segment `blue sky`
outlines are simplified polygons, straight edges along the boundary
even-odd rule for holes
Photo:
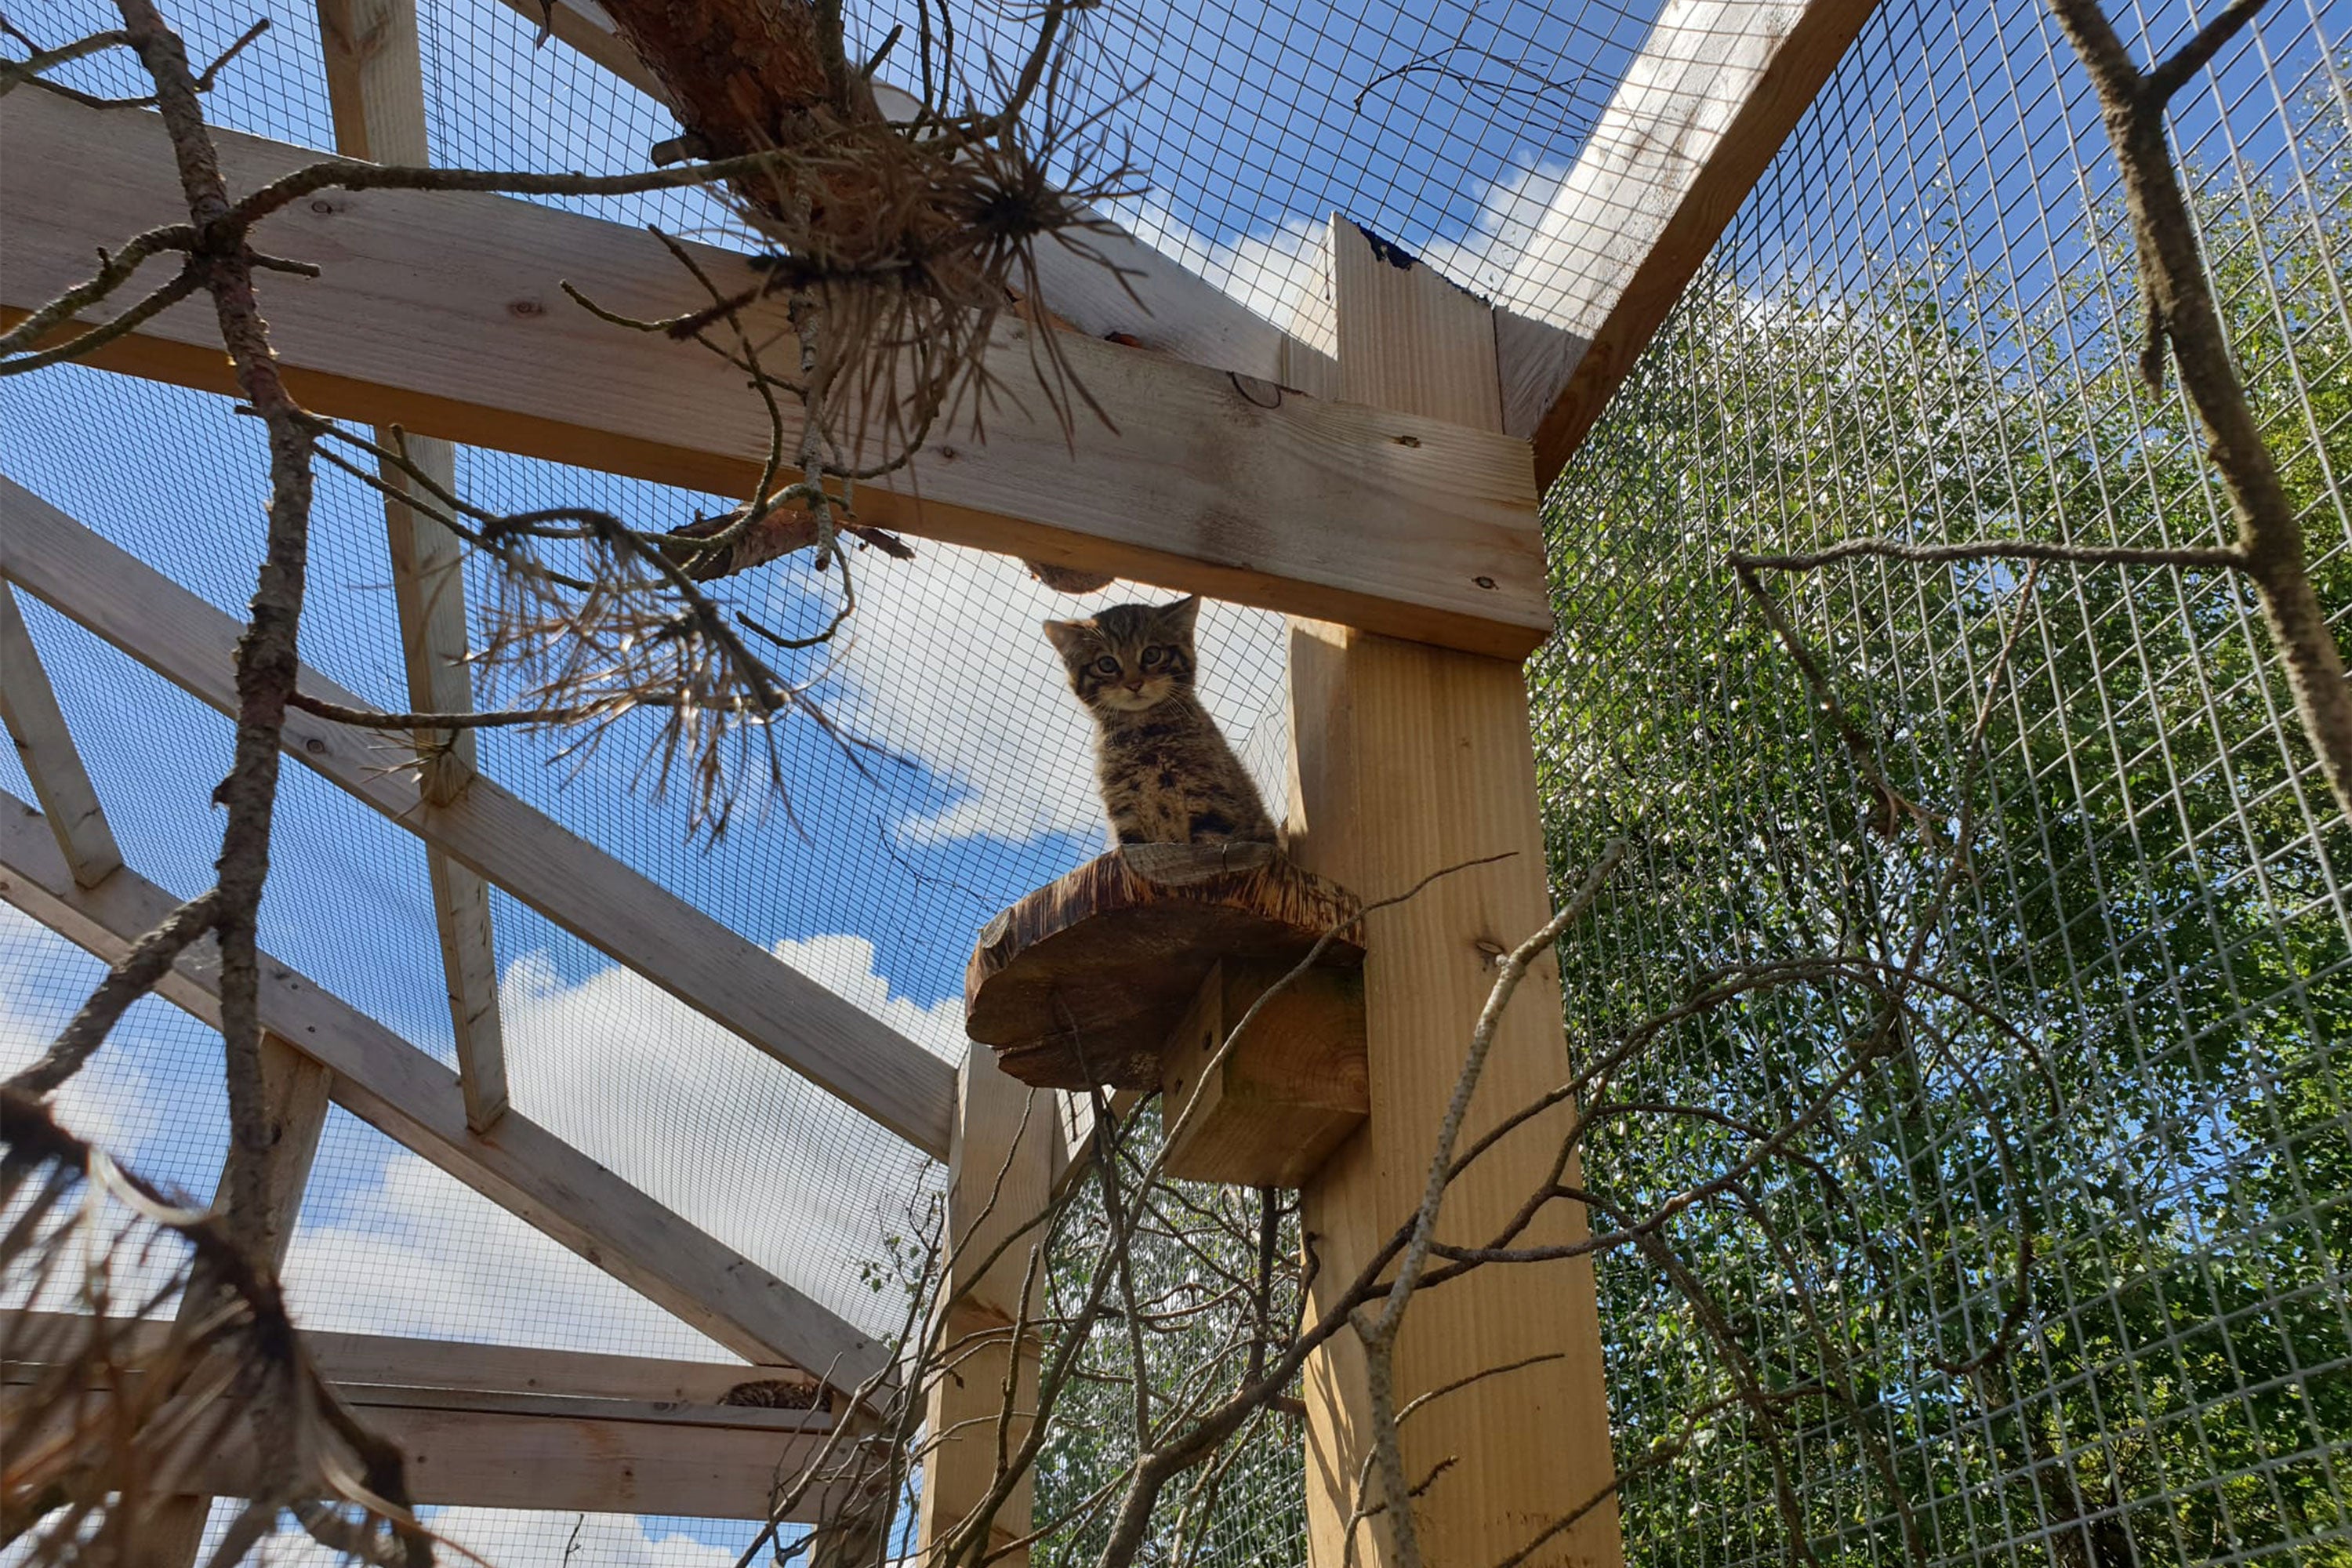
[[[486,768],[554,818],[946,1050],[973,931],[992,911],[1099,847],[1085,776],[1086,734],[1034,622],[1079,606],[1033,585],[1010,563],[926,545],[913,568],[867,561],[856,647],[802,661],[844,721],[915,761],[863,776],[804,725],[783,732],[798,826],[748,814],[720,845],[688,844],[683,812],[631,787],[634,756],[616,743],[567,783],[529,736],[486,734]],[[1276,299],[1304,273],[1301,237],[1339,208],[1486,287],[1513,263],[1510,216],[1570,160],[1651,13],[1601,5],[1190,5],[1129,0],[1091,17],[1098,67],[1080,96],[1131,93],[1117,118],[1154,190],[1131,209],[1139,230],[1243,294]],[[519,1105],[751,1254],[849,1309],[848,1257],[925,1178],[903,1148],[614,969],[607,960],[501,896],[493,909],[511,1005]],[[1766,182],[1770,220],[1747,227],[1740,258],[1759,288],[1800,266],[1843,282],[1865,271],[1858,241],[1911,252],[1946,227],[1984,265],[2079,246],[2071,142],[2092,132],[2078,78],[2049,68],[2049,25],[2030,0],[1983,7],[1891,9],[1862,47],[1919,62],[1913,97],[1871,101],[1833,89],[1813,124],[1875,179],[1885,204],[1861,219],[1825,209],[1826,193]],[[337,1325],[697,1350],[415,1160],[339,1116],[306,1212],[310,1300]],[[232,614],[250,591],[264,493],[258,432],[218,399],[69,368],[0,384],[0,468]],[[296,766],[288,768],[264,942],[342,995],[446,1059],[449,1032],[418,845]],[[532,51],[527,26],[494,0],[423,0],[432,132],[441,161],[542,167],[626,168],[671,130],[665,115],[553,46]],[[205,886],[219,826],[205,797],[227,763],[226,723],[37,605],[26,612],[134,867],[178,893]],[[201,1187],[218,1154],[217,1044],[161,1004],[146,1005],[100,1064],[85,1107],[158,1174]],[[336,679],[388,706],[402,700],[379,510],[354,483],[322,474],[306,657]],[[2332,68],[2320,40],[2352,29],[2352,5],[2285,0],[2219,78],[2182,100],[2182,138],[2210,168],[2228,153],[2220,106]],[[275,28],[226,79],[212,106],[226,125],[323,147],[331,142],[311,6],[271,9]],[[550,465],[468,451],[461,476],[476,500],[502,508],[583,500],[666,526],[725,502]],[[1269,616],[1219,610],[1202,632],[1212,704],[1272,772],[1266,715],[1280,689],[1279,638]],[[0,1046],[40,1039],[96,972],[51,938],[0,928]],[[745,588],[747,605],[793,626],[823,612],[805,570],[790,563]],[[40,0],[22,19],[51,42],[105,23],[98,0]],[[201,52],[240,31],[251,8],[210,0],[173,8]],[[675,195],[596,209],[695,232],[718,219],[699,198]],[[450,1285],[435,1318],[386,1303],[436,1249]],[[2241,147],[2266,182],[2292,183],[2294,170],[2274,129]],[[1971,83],[1992,131],[1977,145],[1957,112]],[[2028,265],[2015,283],[2029,308],[2050,284]],[[1465,89],[1414,63],[1447,63],[1487,85]],[[14,757],[0,755],[0,784],[26,794]],[[2258,102],[2241,119],[2273,128],[2280,116]]]

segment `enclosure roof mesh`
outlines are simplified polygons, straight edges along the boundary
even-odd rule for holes
[[[684,805],[646,789],[625,746],[577,766],[551,764],[554,742],[502,731],[480,735],[483,769],[548,815],[950,1060],[961,1058],[961,973],[976,929],[996,910],[1101,847],[1084,725],[1036,623],[1085,609],[1002,558],[919,542],[913,563],[867,560],[853,640],[792,664],[848,730],[880,749],[856,755],[803,728],[785,743],[790,808],[744,817],[717,844],[690,839]],[[1088,10],[1070,108],[1103,111],[1147,187],[1117,213],[1139,236],[1264,313],[1281,315],[1319,284],[1324,219],[1340,211],[1489,292],[1520,268],[1529,226],[1649,27],[1645,4],[1171,5],[1142,0]],[[868,1277],[940,1174],[929,1159],[528,909],[494,892],[492,913],[514,1103],[677,1212],[871,1331],[887,1328],[895,1304]],[[241,614],[259,556],[266,465],[257,430],[222,398],[69,367],[0,385],[0,469],[229,614]],[[287,769],[263,937],[267,948],[445,1060],[455,1061],[423,847],[300,768]],[[441,164],[603,172],[635,168],[677,129],[667,111],[494,0],[418,0],[431,147]],[[26,614],[131,866],[183,896],[207,883],[218,830],[205,797],[227,763],[226,721],[43,606]],[[388,709],[407,705],[380,504],[341,474],[320,474],[303,653],[320,672]],[[480,1230],[479,1203],[356,1127],[311,1190],[305,1230],[457,1236]],[[219,126],[318,148],[334,145],[315,7],[266,7],[272,28],[226,73],[206,106]],[[1213,605],[1202,623],[1204,696],[1277,800],[1284,773],[1280,623],[1264,613]],[[460,488],[488,508],[602,505],[643,527],[673,527],[737,499],[701,496],[484,450],[459,449]],[[567,1274],[559,1292],[509,1248],[479,1247],[468,1268],[503,1305],[440,1323],[451,1334],[579,1343],[600,1279]],[[127,1110],[190,1064],[161,1059],[113,1081],[131,1155],[201,1188],[222,1108],[200,1095]],[[73,1006],[93,972],[58,938],[11,925],[13,968],[0,1050],[29,1054]],[[572,206],[726,244],[749,240],[708,197],[673,193]],[[793,563],[738,585],[746,604],[788,631],[814,631],[828,610],[822,583]],[[200,58],[226,46],[256,15],[238,0],[186,0],[167,8]],[[42,0],[19,18],[37,38],[63,40],[113,25],[101,0]],[[320,1309],[320,1327],[431,1329],[371,1313],[347,1279]],[[1022,45],[1024,10],[960,11],[967,35],[1007,53]],[[121,54],[75,63],[64,79],[96,92],[139,92]],[[217,1051],[205,1031],[155,1023],[142,1037],[155,1053]],[[903,16],[883,4],[853,18],[869,47]],[[382,1247],[339,1272],[402,1268]],[[0,759],[8,790],[30,796],[13,759]]]

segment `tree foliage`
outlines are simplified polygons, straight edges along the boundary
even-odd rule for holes
[[[2069,1564],[2252,1560],[2352,1563],[2344,1468],[2352,1460],[2352,1101],[2345,1050],[2352,1037],[2352,826],[2335,817],[2244,588],[2226,574],[2111,567],[1850,563],[1770,587],[1825,674],[1811,687],[1725,561],[1732,549],[1801,550],[1854,536],[2183,545],[2226,538],[2229,521],[2181,402],[2140,382],[2120,214],[2100,208],[2033,280],[1954,229],[1828,277],[1741,278],[1719,252],[1554,492],[1548,515],[1561,634],[1531,666],[1549,844],[1560,868],[1620,834],[1640,846],[1637,884],[1564,959],[1572,1042],[1671,1005],[1706,975],[1822,952],[1920,961],[1955,997],[1889,1044],[1832,984],[1696,1017],[1611,1089],[1619,1100],[1688,1100],[1700,1082],[1724,1121],[1620,1120],[1588,1152],[1587,1180],[1632,1208],[1739,1163],[1761,1125],[1870,1049],[1880,1053],[1801,1151],[1818,1162],[1677,1217],[1668,1235],[1772,1394],[1773,1420],[1727,1405],[1738,1359],[1654,1269],[1616,1258],[1601,1266],[1612,1384],[1631,1557],[1644,1562],[1958,1560],[2004,1543]],[[2248,171],[2189,182],[2235,353],[2311,541],[2315,585],[2339,623],[2352,604],[2342,479],[2352,458],[2352,161],[2340,107],[2309,100],[2298,139],[2308,187],[2280,194]],[[1800,1521],[1773,1506],[1775,1465],[1801,1500]]]

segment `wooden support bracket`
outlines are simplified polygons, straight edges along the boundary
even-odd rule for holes
[[[1165,1113],[1175,1126],[1168,1169],[1179,1177],[1253,1185],[1296,1186],[1366,1114],[1360,947],[1353,937],[1360,902],[1335,884],[1300,869],[1269,844],[1131,844],[1099,858],[1003,910],[984,929],[967,970],[967,1033],[996,1047],[1002,1070],[1039,1088],[1163,1088]],[[1317,963],[1270,997],[1243,1038],[1218,1060],[1228,1034],[1257,1002],[1323,942]]]
[[[1161,1078],[1163,1113],[1171,1126],[1164,1169],[1172,1177],[1249,1186],[1294,1188],[1302,1185],[1370,1113],[1362,971],[1317,966],[1274,990],[1290,967],[1244,960],[1213,964],[1193,1002],[1166,1046]],[[1218,1056],[1229,1035],[1262,999],[1258,1013],[1220,1061]]]

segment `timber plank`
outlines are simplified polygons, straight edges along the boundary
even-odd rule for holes
[[[1522,262],[1497,295],[1496,323],[1506,430],[1533,440],[1540,483],[1557,477],[1874,8],[1876,0],[1669,0],[1541,220]]]
[[[888,1363],[890,1352],[813,1300],[701,1231],[549,1131],[511,1110],[488,1136],[471,1132],[455,1075],[394,1033],[265,953],[258,1005],[265,1030],[333,1072],[332,1098],[346,1109],[732,1350],[761,1361],[782,1358],[837,1384],[853,1384]],[[112,963],[180,901],[124,867],[95,890],[75,888],[37,811],[0,792],[0,898],[101,959]],[[217,959],[209,943],[192,950],[157,987],[158,994],[217,1027]]]
[[[1318,1239],[1313,1299],[1319,1312],[1417,1206],[1472,1034],[1492,991],[1495,959],[1544,923],[1551,912],[1524,677],[1518,665],[1329,626],[1294,622],[1291,637],[1292,804],[1288,846],[1301,864],[1374,895],[1402,891],[1445,867],[1464,868],[1368,916],[1364,993],[1370,1119],[1305,1185],[1300,1219]],[[1623,1561],[1613,1498],[1522,1557],[1548,1526],[1609,1486],[1613,1468],[1593,1272],[1589,1259],[1488,1268],[1416,1298],[1402,1320],[1393,1365],[1397,1405],[1504,1366],[1472,1396],[1433,1400],[1399,1432],[1406,1473],[1436,1478],[1413,1502],[1424,1560],[1445,1564],[1524,1561],[1532,1568],[1613,1568]],[[1459,418],[1498,417],[1490,310],[1423,267],[1400,268],[1376,253],[1352,224],[1334,222],[1333,248],[1340,371],[1351,395],[1444,407]],[[1371,1435],[1368,1370],[1359,1340],[1340,1332],[1307,1364],[1308,1562],[1316,1568],[1384,1568],[1397,1561],[1384,1526],[1349,1527]],[[1497,1027],[1457,1149],[1557,1086],[1566,1059],[1558,966],[1549,953],[1533,965]],[[1447,1187],[1436,1236],[1456,1245],[1482,1245],[1555,1174],[1550,1166],[1573,1112],[1560,1106],[1516,1128]],[[1517,1239],[1520,1246],[1569,1241],[1585,1234],[1581,1210],[1549,1204]]]
[[[78,885],[93,888],[124,862],[120,850],[11,591],[0,581],[0,725],[5,729]]]
[[[578,838],[487,778],[478,778],[444,806],[427,804],[413,776],[385,767],[382,743],[374,735],[297,711],[287,714],[283,749],[334,784],[612,957],[935,1157],[946,1156],[956,1074],[951,1066],[610,856]],[[0,482],[0,573],[226,715],[236,710],[231,675],[238,623],[2,476]],[[302,689],[331,702],[366,708],[362,700],[305,668]]]
[[[431,1390],[478,1395],[509,1394],[588,1407],[590,1401],[617,1415],[667,1412],[710,1406],[717,1417],[753,1426],[805,1426],[802,1411],[719,1404],[729,1391],[748,1381],[781,1380],[814,1387],[805,1373],[785,1365],[688,1361],[396,1335],[368,1334],[304,1328],[303,1342],[322,1375],[340,1385],[373,1392],[357,1396],[420,1400]],[[10,1351],[59,1343],[62,1336],[81,1331],[82,1313],[23,1310],[7,1315]],[[152,1355],[168,1338],[169,1328],[162,1319],[118,1319],[109,1331],[134,1360]],[[29,1363],[0,1361],[0,1381],[28,1381],[33,1374]]]
[[[1056,347],[1113,428],[1085,416],[1067,432],[1051,412],[1028,324],[1007,320],[988,363],[1003,390],[988,411],[986,439],[940,438],[906,472],[859,489],[864,521],[1056,565],[1096,570],[1513,658],[1528,652],[1550,626],[1529,448],[1504,434],[1253,385],[1234,374],[1065,333]],[[294,393],[320,412],[728,495],[749,489],[770,439],[764,412],[736,373],[698,347],[599,323],[562,294],[566,280],[610,309],[646,318],[692,308],[704,298],[651,235],[592,217],[487,195],[323,192],[262,224],[257,244],[324,267],[317,280],[270,276],[260,286],[275,346]],[[0,100],[0,204],[11,233],[0,308],[26,310],[89,275],[93,249],[184,214],[159,121],[147,112],[90,110],[40,93]],[[189,300],[95,354],[89,363],[218,391],[230,384],[208,304]],[[226,179],[240,190],[314,159],[301,148],[216,132]],[[751,280],[743,258],[705,248],[697,253],[723,289]],[[752,331],[782,327],[781,309],[751,311]]]

